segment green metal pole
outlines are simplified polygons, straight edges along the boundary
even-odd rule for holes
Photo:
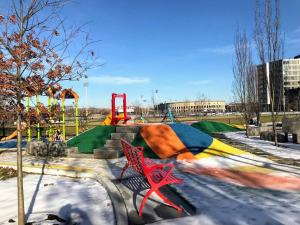
[[[65,104],[64,99],[63,97],[62,102],[62,116],[63,130],[63,139],[65,142],[65,135],[66,137],[65,132],[66,132],[65,127],[65,107],[64,102]]]
[[[37,123],[37,139],[40,140],[40,123]],[[38,106],[39,104],[39,95],[37,95],[36,98],[36,105]],[[37,106],[37,110],[38,116],[40,112],[39,109]]]
[[[28,137],[27,142],[28,144],[31,140],[31,133],[30,124],[30,120],[28,124],[27,133]],[[28,113],[30,108],[29,109],[29,104],[30,100],[29,102],[29,97],[26,97],[26,109]]]
[[[76,119],[75,117],[76,121],[75,120],[76,123],[76,136],[78,136],[79,132],[78,117],[78,100],[75,100],[75,115]]]

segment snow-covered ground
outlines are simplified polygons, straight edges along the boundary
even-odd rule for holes
[[[265,189],[255,189],[242,187],[216,180],[213,178],[201,175],[197,176],[190,174],[176,174],[186,181],[181,185],[174,186],[183,196],[197,208],[197,214],[192,216],[158,222],[154,224],[172,225],[176,224],[203,225],[275,225],[277,224],[296,225],[300,224],[300,192],[289,192],[273,191]]]
[[[24,178],[25,212],[25,214],[30,216],[27,221],[30,222],[34,221],[38,224],[61,224],[56,220],[46,220],[49,214],[53,214],[66,221],[62,224],[79,224],[83,225],[102,224],[114,224],[114,217],[112,203],[105,189],[96,181],[92,179],[75,179],[55,176],[27,175]],[[4,181],[0,181],[0,224],[7,224],[10,219],[17,221],[17,178],[12,178]],[[8,224],[18,224],[16,222]]]
[[[286,158],[300,159],[300,146],[299,144],[287,143],[280,143],[280,145],[285,147],[276,147],[273,142],[258,139],[260,138],[258,137],[251,137],[247,138],[244,131],[240,131],[242,132],[232,132],[224,133],[225,136],[230,139],[235,140],[248,145],[277,156],[279,157]]]

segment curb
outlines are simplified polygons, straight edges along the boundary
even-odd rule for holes
[[[35,174],[42,174],[49,175],[64,176],[74,178],[88,178],[96,180],[99,184],[103,185],[107,192],[112,203],[116,225],[128,225],[128,217],[126,208],[125,203],[122,197],[120,192],[110,179],[105,175],[91,169],[87,169],[80,167],[69,166],[55,165],[54,166],[48,165],[23,165],[23,172]],[[0,167],[7,167],[17,169],[16,163],[10,162],[0,162]]]
[[[127,211],[124,200],[123,199],[121,196],[121,194],[116,186],[106,177],[100,177],[100,175],[97,175],[96,177],[97,181],[101,183],[104,186],[108,193],[113,205],[114,212],[116,223],[116,225],[128,225],[128,218]]]

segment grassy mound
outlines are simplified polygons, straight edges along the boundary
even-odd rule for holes
[[[201,121],[192,124],[193,127],[202,131],[209,134],[217,132],[228,132],[241,131],[241,129],[237,128],[221,122],[207,121]]]
[[[91,129],[71,139],[67,142],[67,146],[70,147],[78,147],[79,152],[82,153],[93,153],[93,149],[103,147],[106,141],[106,140],[110,138],[111,133],[113,133],[117,130],[115,126],[98,126],[96,127]]]

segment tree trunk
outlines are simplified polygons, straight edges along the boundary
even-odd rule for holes
[[[3,119],[2,124],[2,128],[3,132],[2,133],[3,135],[1,136],[5,137],[5,121]]]
[[[274,142],[275,146],[278,146],[277,135],[276,124],[276,120],[273,110],[272,112],[272,125],[274,137]]]
[[[260,113],[258,110],[256,113],[257,120],[256,125],[259,126],[260,126]]]
[[[21,108],[22,110],[21,103],[21,98],[20,93],[17,93],[17,108],[18,112],[17,123],[17,171],[18,177],[17,181],[18,193],[18,225],[24,225],[25,223],[24,202],[23,179],[22,160],[22,128],[21,124],[22,120]],[[22,44],[23,40],[23,18],[23,0],[20,0],[20,15],[19,13],[20,20],[19,33],[22,38],[20,38],[20,44]],[[21,87],[21,73],[22,67],[18,65],[16,72],[17,82],[18,80],[18,86]],[[23,60],[23,56],[21,54],[19,59],[22,61]]]
[[[22,160],[22,146],[21,119],[21,115],[22,114],[18,113],[17,122],[17,173],[18,177],[17,181],[18,193],[18,225],[24,225],[25,221],[24,207],[24,203],[23,184],[23,179]],[[21,103],[21,102],[19,99],[18,104],[19,107]]]

